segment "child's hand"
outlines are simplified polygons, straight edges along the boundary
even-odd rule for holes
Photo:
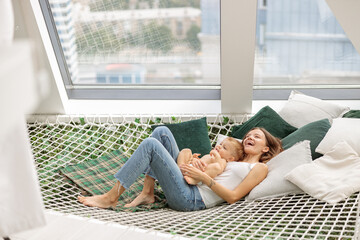
[[[220,159],[221,158],[219,152],[214,149],[212,151],[211,149],[210,155],[212,159],[213,160]]]
[[[196,153],[193,154],[193,160],[194,158],[199,159],[199,156],[202,154]]]

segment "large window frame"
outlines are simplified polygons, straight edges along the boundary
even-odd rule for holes
[[[220,1],[221,5],[221,64],[221,85],[211,90],[219,92],[216,100],[206,99],[202,99],[194,100],[194,96],[187,99],[182,98],[181,100],[174,99],[166,101],[153,99],[149,100],[133,100],[125,99],[107,100],[103,98],[94,101],[94,96],[90,96],[95,89],[79,89],[78,91],[83,93],[84,99],[74,99],[69,96],[68,91],[74,92],[78,90],[71,89],[67,89],[63,80],[64,69],[60,67],[55,52],[60,50],[59,46],[55,49],[51,40],[51,35],[45,21],[40,4],[40,0],[30,0],[39,29],[54,77],[57,88],[66,113],[73,114],[77,114],[82,113],[87,114],[94,113],[98,114],[107,113],[184,113],[247,113],[251,112],[252,104],[252,90],[253,66],[255,46],[255,33],[256,13],[256,1],[250,0],[242,0],[244,1],[232,0]],[[245,20],[237,25],[237,31],[234,31],[231,21],[240,16]],[[187,87],[182,95],[189,95],[191,88]],[[245,62],[240,67],[237,63],[239,62]],[[197,93],[200,87],[193,89]],[[120,89],[111,89],[115,93]],[[250,61],[243,61],[244,56]],[[244,36],[243,32],[248,32],[248,34]],[[241,15],[237,9],[241,9]],[[239,89],[243,93],[239,95]],[[238,79],[245,79],[243,82]],[[240,47],[238,42],[242,42]],[[235,50],[232,46],[236,45]]]
[[[354,85],[304,86],[253,86],[253,76],[256,22],[256,1],[250,0],[221,0],[221,86],[206,86],[183,86],[178,89],[174,89],[170,86],[162,86],[161,90],[158,86],[140,86],[129,89],[118,87],[105,89],[92,86],[78,88],[66,87],[64,82],[66,70],[61,68],[55,53],[62,49],[51,44],[51,34],[44,20],[40,6],[41,0],[30,0],[32,5],[57,86],[66,113],[115,113],[110,110],[115,106],[122,109],[115,112],[138,113],[158,113],[162,112],[181,113],[251,113],[255,102],[263,102],[267,104],[279,100],[286,100],[293,88],[315,97],[333,100],[359,100],[360,92],[360,86]],[[231,24],[232,19],[238,19],[238,25]],[[172,92],[170,99],[166,97],[166,92]],[[139,96],[145,95],[152,96],[148,98],[139,98]],[[123,97],[119,97],[120,92],[124,93]],[[159,97],[163,92],[165,97]],[[199,91],[205,93],[199,95]],[[178,95],[174,94],[177,90]]]
[[[159,85],[129,84],[85,84],[73,84],[71,80],[66,61],[51,10],[49,0],[39,0],[39,2],[50,39],[55,53],[56,59],[60,69],[61,74],[67,94],[70,99],[115,100],[221,100],[221,89],[220,84],[209,84],[177,85],[163,84]]]

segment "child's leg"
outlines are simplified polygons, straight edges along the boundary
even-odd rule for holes
[[[181,150],[178,156],[177,163],[177,164],[179,167],[184,164],[191,164],[192,158],[193,158],[192,151],[189,149],[185,149]],[[184,178],[188,184],[193,185],[197,184],[197,180],[196,182],[193,178],[186,176],[184,176]]]
[[[180,166],[184,164],[190,164],[192,162],[193,154],[192,156],[192,151],[190,149],[186,148],[187,149],[182,149],[179,154],[177,160],[177,165]]]

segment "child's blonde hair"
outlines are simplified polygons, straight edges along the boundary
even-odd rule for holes
[[[243,158],[244,153],[243,148],[244,150],[242,143],[240,142],[236,139],[232,137],[229,137],[224,140],[228,141],[233,144],[234,148],[235,148],[233,154],[236,162],[237,161],[242,160]]]

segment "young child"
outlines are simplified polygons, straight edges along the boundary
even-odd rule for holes
[[[243,145],[239,141],[232,137],[228,137],[219,144],[221,145],[216,145],[214,149],[210,151],[210,153],[204,156],[200,159],[207,165],[204,172],[208,175],[213,178],[222,173],[226,166],[227,162],[238,161],[242,159],[243,153]],[[193,159],[198,159],[200,154],[192,154],[192,151],[189,149],[184,149],[180,151],[177,161],[179,167],[184,164],[192,164]],[[194,185],[198,183],[196,180],[188,176],[184,176],[184,178],[188,184]]]

